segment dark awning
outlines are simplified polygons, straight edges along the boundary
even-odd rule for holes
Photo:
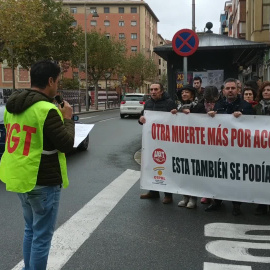
[[[255,56],[262,53],[266,49],[270,47],[270,45],[263,43],[255,42],[242,39],[239,39],[222,35],[210,33],[197,33],[199,39],[199,43],[198,52],[214,50],[217,51],[227,50],[231,50],[234,56],[235,61],[233,62],[241,63],[244,61],[248,63],[250,59],[254,59]],[[167,61],[168,61],[170,55],[176,54],[174,55],[180,57],[173,51],[172,44],[167,44],[162,46],[156,47],[154,48],[154,52]]]

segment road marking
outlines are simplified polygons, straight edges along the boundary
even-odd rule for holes
[[[62,268],[72,256],[91,235],[99,225],[122,198],[137,181],[140,177],[140,171],[127,170],[113,181],[67,221],[55,231],[52,241],[52,246],[50,252],[48,263],[47,270],[57,270]],[[13,270],[21,270],[23,266],[23,260],[12,269]]]
[[[270,257],[260,256],[254,256],[250,254],[249,255],[248,249],[257,250],[270,250],[270,244],[266,243],[260,243],[244,242],[221,240],[215,240],[217,241],[212,241],[206,244],[206,250],[211,253],[220,258],[232,261],[252,262],[261,263],[270,263]]]
[[[256,225],[237,224],[227,223],[211,223],[205,225],[205,229],[204,232],[205,236],[219,238],[225,238],[229,240],[218,240],[212,241],[206,244],[206,250],[212,254],[218,257],[226,260],[235,261],[249,262],[262,263],[270,263],[270,257],[264,256],[255,256],[249,253],[249,249],[256,250],[264,250],[267,252],[270,248],[270,243],[250,242],[236,241],[239,240],[262,241],[269,241],[270,239],[269,234],[270,226]]]
[[[205,236],[215,237],[220,238],[241,239],[246,240],[267,241],[270,241],[270,237],[269,234],[270,228],[269,226],[257,225],[234,224],[232,223],[211,223],[205,225]],[[255,230],[256,232],[260,231],[264,233],[262,234],[254,234]]]
[[[207,270],[252,270],[252,268],[250,266],[236,265],[221,264],[211,263],[205,262],[204,264],[204,268],[202,269]]]
[[[105,122],[109,120],[116,119],[119,117],[113,117],[115,118],[110,118],[99,121],[100,122]]]
[[[96,116],[85,117],[81,118],[82,117],[78,118],[82,120],[84,119],[88,119],[100,116],[98,115],[94,115]]]

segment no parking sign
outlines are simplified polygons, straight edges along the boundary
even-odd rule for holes
[[[179,55],[185,57],[192,55],[197,49],[199,45],[199,39],[196,33],[193,31],[189,29],[183,29],[175,33],[172,42],[172,46],[174,51]]]

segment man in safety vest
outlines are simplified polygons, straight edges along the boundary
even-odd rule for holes
[[[44,60],[36,63],[31,67],[31,89],[23,90],[15,90],[7,101],[4,117],[4,121],[7,135],[5,149],[0,166],[0,178],[6,185],[7,190],[18,194],[22,205],[25,222],[25,228],[23,246],[23,252],[25,267],[22,269],[29,270],[45,270],[47,265],[48,256],[57,216],[60,196],[62,186],[67,188],[68,182],[65,154],[73,149],[74,139],[74,123],[72,119],[72,109],[68,102],[64,101],[64,106],[58,108],[52,103],[57,92],[57,88],[60,74],[60,67],[51,61]]]

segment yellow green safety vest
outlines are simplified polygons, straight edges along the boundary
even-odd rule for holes
[[[56,109],[63,122],[62,114],[54,104],[44,101],[39,101],[20,114],[12,114],[5,110],[4,117],[4,121],[6,129],[6,139],[5,150],[0,163],[0,180],[6,184],[6,190],[19,193],[23,193],[31,191],[36,185],[40,162],[42,153],[47,154],[58,152],[58,157],[61,171],[63,186],[65,189],[69,183],[67,175],[67,171],[65,154],[58,151],[59,150],[49,151],[43,151],[43,128],[45,120],[50,109]]]

